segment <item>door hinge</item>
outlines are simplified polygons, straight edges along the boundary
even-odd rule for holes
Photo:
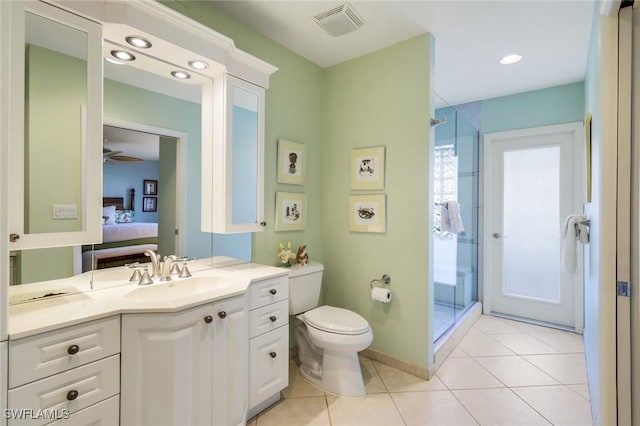
[[[617,294],[618,296],[631,297],[631,282],[619,281],[617,283]]]

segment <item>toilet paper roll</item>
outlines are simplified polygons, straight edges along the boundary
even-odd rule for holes
[[[389,303],[391,300],[392,296],[390,290],[380,287],[374,287],[371,292],[371,299],[374,301],[382,302],[383,303]]]

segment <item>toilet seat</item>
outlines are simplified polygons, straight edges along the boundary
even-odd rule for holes
[[[346,309],[324,305],[313,309],[304,313],[303,315],[305,323],[310,326],[323,331],[336,334],[351,335],[359,335],[368,332],[370,329],[368,322],[361,316],[356,313]]]

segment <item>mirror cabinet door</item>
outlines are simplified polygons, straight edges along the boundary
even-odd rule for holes
[[[12,126],[10,143],[9,221],[10,249],[15,250],[76,245],[101,241],[101,227],[102,67],[102,33],[100,25],[47,4],[35,1],[11,2],[12,44],[11,48],[12,90],[10,111]]]
[[[213,170],[218,173],[203,173],[203,179],[213,180],[203,184],[203,188],[209,187],[213,192],[210,215],[211,219],[211,232],[224,233],[256,232],[264,230],[264,216],[264,89],[229,75],[224,75],[214,82],[214,102],[222,107],[214,110],[214,127],[225,131],[214,133],[214,147],[212,151]],[[224,143],[216,143],[216,138],[224,141]]]

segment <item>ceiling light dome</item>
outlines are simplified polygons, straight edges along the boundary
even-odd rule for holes
[[[152,45],[152,43],[146,39],[142,37],[138,36],[129,36],[124,39],[129,43],[129,44],[135,47],[142,48],[150,48]]]
[[[119,50],[112,50],[111,53],[112,56],[122,61],[131,61],[135,60],[135,56],[132,54],[128,52]]]
[[[188,72],[180,71],[172,71],[171,74],[174,77],[180,79],[187,79],[191,78],[190,74],[186,73]]]
[[[504,56],[500,61],[501,64],[506,65],[514,64],[518,62],[522,59],[522,56],[517,54],[511,54]]]
[[[188,64],[191,68],[198,70],[203,70],[208,68],[208,64],[206,62],[199,60],[191,60],[193,61],[189,61]]]

